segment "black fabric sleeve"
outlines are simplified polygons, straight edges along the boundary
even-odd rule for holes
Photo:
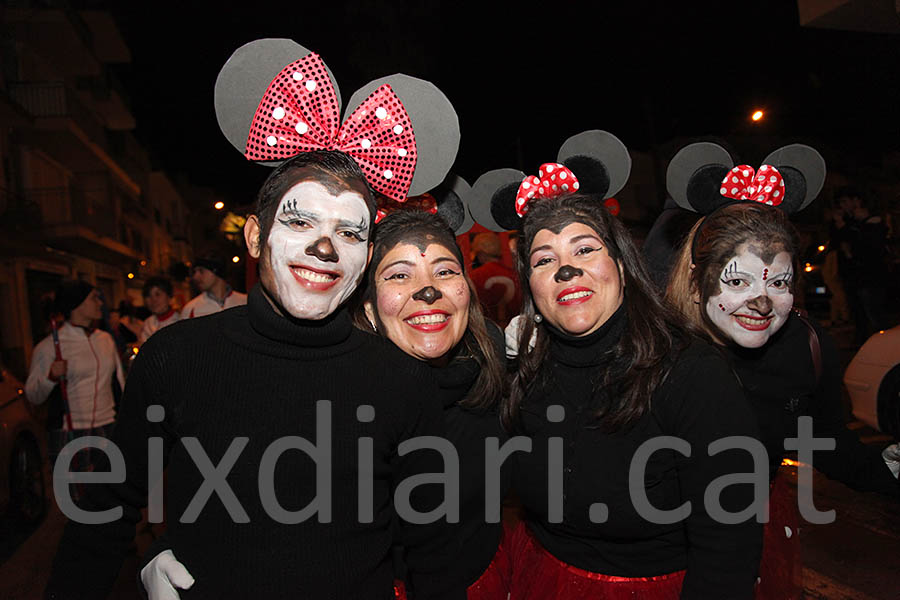
[[[435,589],[435,582],[442,579],[433,575],[444,570],[451,560],[459,555],[459,543],[452,535],[453,528],[447,527],[444,516],[433,523],[415,524],[405,520],[399,514],[396,542],[404,547],[409,582],[417,600],[439,597],[443,590]],[[423,401],[415,405],[409,428],[403,434],[401,441],[426,436],[432,436],[445,440],[447,439],[443,423],[443,415],[439,403],[432,400],[438,396],[437,384],[423,367],[419,378],[409,377],[410,388],[420,390]],[[413,451],[397,458],[394,477],[395,485],[409,478],[434,473],[447,473],[458,477],[459,473],[446,465],[438,451],[428,448]],[[410,494],[410,504],[417,513],[427,513],[441,505],[445,499],[445,489],[443,485],[434,483],[423,483],[415,487]]]
[[[752,599],[761,552],[762,526],[752,517],[738,524],[721,524],[709,513],[704,501],[705,491],[715,479],[729,474],[754,472],[754,462],[749,452],[741,448],[723,451],[710,457],[708,450],[709,444],[720,439],[733,436],[759,437],[755,418],[745,400],[737,381],[721,356],[710,349],[685,369],[683,365],[671,374],[669,386],[677,390],[672,402],[667,402],[660,420],[664,432],[690,442],[692,456],[675,455],[682,501],[691,501],[691,512],[685,523],[688,546],[687,571],[682,590],[682,599]],[[753,487],[749,484],[735,484],[725,488],[719,498],[719,504],[726,512],[740,512],[753,503]],[[764,460],[761,468],[767,473],[767,465]]]
[[[155,436],[162,437],[164,449],[163,463],[167,462],[169,450],[176,440],[173,423],[173,412],[166,399],[161,375],[166,356],[150,340],[142,349],[132,368],[123,396],[119,417],[112,441],[122,454],[125,462],[126,480],[119,484],[87,484],[86,497],[78,506],[86,510],[96,511],[122,507],[122,517],[102,525],[91,525],[70,521],[66,526],[54,560],[50,577],[44,593],[46,599],[105,599],[115,583],[124,558],[134,539],[136,525],[141,519],[141,510],[147,503],[148,439]],[[163,405],[166,419],[159,423],[150,423],[147,418],[147,407],[156,404]]]
[[[900,499],[900,485],[885,463],[878,448],[863,444],[856,433],[847,428],[841,404],[842,374],[837,349],[832,337],[818,326],[814,325],[818,335],[823,364],[822,375],[806,413],[813,418],[813,435],[818,438],[835,438],[835,451],[818,451],[813,454],[814,466],[829,478],[839,481],[854,489],[862,491],[876,491]]]

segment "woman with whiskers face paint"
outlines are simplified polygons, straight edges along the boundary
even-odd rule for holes
[[[517,265],[525,298],[523,321],[518,338],[518,364],[509,398],[503,402],[501,414],[507,429],[531,437],[532,451],[515,453],[513,486],[526,511],[526,519],[510,537],[512,597],[529,599],[710,598],[751,598],[760,548],[761,528],[749,515],[726,522],[720,514],[744,511],[754,502],[751,485],[727,485],[712,503],[705,496],[717,478],[754,471],[750,454],[737,448],[711,454],[708,444],[729,436],[757,437],[756,428],[727,364],[709,344],[691,338],[652,290],[652,285],[628,231],[603,205],[602,197],[578,193],[557,199],[532,199],[522,220]]]
[[[669,302],[680,310],[689,328],[721,347],[735,371],[758,422],[768,457],[771,486],[770,517],[765,533],[758,598],[793,598],[801,596],[799,552],[797,507],[784,476],[776,476],[785,452],[785,439],[797,437],[799,417],[812,417],[815,438],[834,438],[836,445],[833,451],[815,451],[813,466],[830,478],[836,479],[858,490],[876,491],[898,497],[900,488],[888,461],[875,447],[866,447],[845,425],[840,401],[842,372],[835,343],[827,333],[801,313],[792,311],[798,242],[797,233],[783,210],[754,202],[738,202],[719,208],[694,225],[676,258],[666,294]]]
[[[496,486],[498,505],[508,488],[508,477],[487,472],[485,442],[490,438],[506,439],[496,409],[504,387],[502,331],[484,318],[471,281],[465,273],[462,254],[450,229],[440,216],[413,210],[400,210],[386,216],[375,228],[373,254],[362,304],[356,315],[357,326],[386,337],[410,356],[429,364],[440,391],[439,397],[422,398],[422,402],[440,402],[448,440],[453,444],[459,459],[459,522],[446,524],[463,547],[444,573],[431,576],[414,590],[416,597],[486,599],[507,598],[507,571],[503,556],[497,553],[504,532],[501,522],[486,523],[485,484]],[[398,585],[398,598],[404,593]]]

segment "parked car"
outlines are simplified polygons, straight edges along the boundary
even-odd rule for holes
[[[850,395],[854,415],[867,424],[896,438],[900,438],[900,325],[891,329],[879,332],[869,338],[850,362],[844,376],[844,382]]]
[[[26,399],[22,383],[0,364],[0,512],[9,512],[22,523],[32,524],[40,520],[46,512],[47,502],[44,473],[46,450],[46,432],[32,405]]]

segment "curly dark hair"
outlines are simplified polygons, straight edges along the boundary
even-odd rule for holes
[[[544,386],[548,378],[549,335],[545,323],[534,323],[536,311],[529,281],[531,270],[529,256],[534,239],[538,232],[545,229],[557,233],[572,223],[581,223],[592,228],[605,243],[609,256],[621,266],[624,305],[626,309],[627,325],[612,353],[614,363],[625,367],[610,369],[600,378],[593,393],[599,396],[605,387],[616,392],[593,413],[598,425],[609,432],[624,429],[633,424],[650,409],[651,395],[665,378],[677,353],[690,339],[678,325],[673,313],[656,295],[653,284],[630,235],[620,221],[610,214],[600,196],[574,193],[564,198],[532,201],[522,221],[522,238],[517,246],[516,265],[523,292],[523,315],[525,324],[518,336],[519,358],[509,397],[502,405],[501,417],[508,430],[519,429],[519,409],[522,402],[531,392]],[[528,346],[535,329],[537,335],[534,349]]]

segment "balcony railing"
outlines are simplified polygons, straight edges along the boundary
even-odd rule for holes
[[[11,98],[34,118],[71,118],[87,135],[90,140],[98,144],[107,152],[109,146],[105,128],[94,116],[62,82],[10,82],[9,89]]]
[[[107,237],[118,241],[119,235],[115,214],[108,202],[103,202],[102,197],[107,195],[106,190],[86,190],[74,187],[26,189],[24,193],[26,203],[32,203],[40,207],[41,221],[40,225],[47,227],[58,225],[77,225],[85,227],[102,237]]]

